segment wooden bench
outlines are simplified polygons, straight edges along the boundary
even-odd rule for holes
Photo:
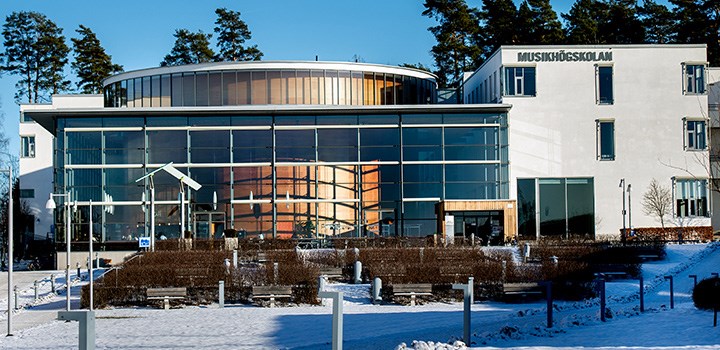
[[[290,299],[292,296],[292,286],[284,285],[265,285],[261,286],[252,286],[252,294],[253,299],[269,299],[270,307],[275,307],[275,299],[280,298]]]
[[[177,268],[176,273],[177,278],[182,279],[189,279],[189,286],[194,286],[194,282],[197,280],[202,280],[207,278],[209,274],[209,268],[201,268],[193,267],[191,268]]]
[[[432,296],[432,284],[392,284],[393,292],[393,297],[398,296],[410,296],[410,305],[415,307],[416,296]]]
[[[146,296],[148,300],[164,300],[164,309],[167,310],[170,308],[169,301],[171,299],[183,299],[187,297],[187,289],[184,287],[171,287],[167,288],[146,288]]]
[[[543,293],[543,287],[539,283],[535,282],[530,282],[528,283],[503,283],[502,287],[503,289],[503,296],[513,296],[525,298],[529,295],[539,295]]]
[[[343,276],[342,268],[336,267],[332,267],[322,266],[324,267],[320,267],[320,274],[321,276],[325,276],[328,278],[336,278],[340,279],[344,277]]]

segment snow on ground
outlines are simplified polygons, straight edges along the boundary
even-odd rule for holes
[[[491,302],[476,302],[472,307],[472,349],[516,348],[521,349],[612,349],[621,347],[631,349],[720,349],[720,328],[712,328],[712,313],[695,309],[690,298],[692,282],[688,274],[696,274],[702,278],[720,270],[720,244],[707,244],[669,245],[667,260],[643,264],[646,313],[638,312],[638,281],[618,281],[607,284],[608,306],[611,312],[606,323],[599,320],[599,303],[597,299],[580,302],[556,302],[554,309],[554,328],[546,328],[545,302],[510,304]],[[328,300],[324,306],[306,306],[268,308],[240,305],[226,305],[225,309],[214,305],[167,310],[152,308],[124,308],[97,310],[96,343],[99,349],[330,349],[332,302]],[[433,303],[412,307],[389,304],[377,305],[370,304],[370,285],[329,284],[326,289],[344,292],[344,349],[466,349],[462,342],[456,342],[462,335],[462,303]],[[52,293],[48,290],[35,302],[31,281],[20,287],[24,307],[14,314],[14,336],[0,338],[0,349],[74,349],[78,343],[78,325],[74,322],[62,322],[54,320],[57,311],[65,308],[65,295]],[[673,275],[675,287],[675,309],[669,309],[669,290],[664,275]],[[78,281],[72,287],[73,307],[78,307],[77,292],[86,281]],[[1,293],[0,306],[7,309],[7,293]],[[57,286],[64,284],[64,274],[56,270],[59,279]],[[7,316],[3,313],[0,319],[4,331]],[[39,283],[44,287],[49,281]]]

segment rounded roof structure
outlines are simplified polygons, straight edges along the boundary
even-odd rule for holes
[[[104,80],[104,107],[180,107],[266,105],[389,105],[432,104],[436,102],[437,79],[433,74],[412,68],[361,63],[308,61],[251,61],[247,62],[220,62],[152,68],[121,73]]]
[[[430,80],[436,82],[438,77],[431,73],[417,69],[405,67],[353,62],[321,61],[241,61],[239,62],[218,62],[173,66],[159,67],[142,69],[125,72],[114,75],[104,80],[104,85],[106,86],[119,81],[141,77],[167,74],[197,72],[224,71],[265,70],[317,70],[326,69],[342,71],[358,71],[401,75]]]

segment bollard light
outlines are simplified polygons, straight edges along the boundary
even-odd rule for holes
[[[670,291],[670,308],[673,309],[674,307],[674,299],[673,280],[673,276],[664,276],[664,279],[669,280],[670,284],[669,283]]]

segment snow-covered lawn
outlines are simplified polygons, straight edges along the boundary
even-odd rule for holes
[[[668,258],[664,261],[648,263],[643,266],[646,290],[645,313],[638,312],[638,281],[618,281],[607,284],[608,305],[612,318],[600,323],[598,300],[578,302],[555,302],[554,328],[546,328],[545,303],[506,304],[493,302],[476,302],[472,307],[472,348],[507,348],[560,349],[564,348],[693,349],[720,349],[720,328],[712,328],[712,313],[694,309],[690,296],[692,282],[689,273],[708,278],[712,272],[720,272],[720,244],[668,245]],[[237,305],[194,307],[166,310],[150,308],[97,310],[96,345],[100,349],[330,349],[332,303],[328,300],[325,306],[305,306],[270,308]],[[403,347],[419,349],[454,349],[453,343],[462,336],[462,303],[432,303],[413,307],[396,305],[374,305],[370,303],[369,285],[330,284],[327,289],[344,292],[344,349],[394,349]],[[78,325],[74,322],[53,321],[57,311],[64,308],[64,295],[47,294],[37,302],[33,302],[32,287],[22,286],[23,298],[29,305],[16,313],[13,319],[20,324],[23,319],[37,320],[34,326],[14,331],[14,336],[0,338],[0,349],[77,349]],[[664,275],[673,275],[675,279],[675,309],[669,310],[669,290]],[[6,310],[7,293],[2,294],[0,305]],[[6,314],[0,316],[4,334]],[[462,344],[456,342],[457,348],[464,348]],[[44,318],[33,315],[45,314]]]

